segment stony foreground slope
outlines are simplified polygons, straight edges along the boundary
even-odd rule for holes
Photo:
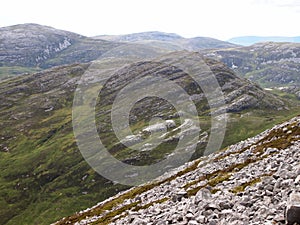
[[[189,163],[165,175],[150,183],[130,189],[111,198],[91,208],[57,222],[56,225],[67,224],[133,224],[137,225],[164,224],[208,224],[212,225],[223,224],[285,224],[285,209],[288,204],[300,204],[292,200],[300,191],[300,115],[285,123],[276,126],[254,137],[231,146],[224,150],[199,159]],[[299,211],[294,212],[288,211],[288,218],[292,220],[299,215]]]

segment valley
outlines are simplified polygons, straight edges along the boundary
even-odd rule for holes
[[[87,213],[88,218],[97,217],[90,223],[107,224],[118,220],[117,216],[127,224],[130,218],[126,217],[128,212],[147,209],[154,204],[165,204],[171,195],[167,195],[163,198],[150,198],[143,202],[133,201],[128,204],[122,204],[127,199],[132,199],[159,186],[164,189],[165,179],[169,182],[189,173],[196,182],[199,170],[204,171],[206,167],[197,167],[200,162],[217,164],[227,157],[232,158],[239,154],[243,155],[252,144],[260,154],[250,159],[259,167],[266,148],[261,148],[264,144],[277,149],[282,160],[287,160],[289,148],[297,148],[299,132],[299,118],[292,119],[300,113],[299,90],[300,86],[299,73],[300,46],[294,43],[259,43],[246,48],[214,39],[200,37],[187,39],[175,34],[151,32],[119,36],[107,36],[87,37],[73,33],[35,24],[26,24],[0,28],[0,149],[0,224],[13,225],[51,224],[59,220],[58,224],[66,224],[69,218],[73,223],[82,220]],[[191,157],[191,162],[186,164],[180,169],[174,169],[180,176],[173,177],[163,173],[158,175],[166,176],[155,182],[133,188],[111,181],[97,173],[87,162],[79,148],[78,137],[74,133],[74,109],[77,105],[74,98],[77,92],[87,90],[94,93],[100,83],[101,91],[95,98],[95,128],[106,149],[118,160],[129,165],[142,166],[158,163],[171,156],[179,141],[186,135],[198,130],[197,142],[188,143],[188,147],[195,146],[195,151]],[[152,96],[141,99],[134,104],[129,114],[129,127],[120,127],[120,134],[128,128],[133,132],[120,140],[113,131],[111,114],[114,108],[114,103],[124,88],[133,84],[132,90],[147,93],[155,87],[163,93],[169,94],[177,105],[184,110],[179,112],[170,102],[156,96],[151,92]],[[210,101],[207,89],[211,84],[205,83],[207,71],[197,71],[193,73],[201,80],[194,79],[189,68],[200,62],[204,64],[209,73],[213,75],[223,96],[217,96]],[[223,137],[216,130],[223,127],[213,127],[211,121],[225,120],[224,137],[218,148],[206,149],[211,137],[219,138]],[[179,91],[188,94],[188,99],[195,107],[197,115],[190,118],[200,124],[201,129],[197,130],[188,119],[182,121],[181,116],[189,115],[191,110]],[[214,173],[207,182],[215,182],[214,189],[223,188],[222,179],[235,174],[228,170],[225,174]],[[102,201],[106,201],[94,210],[75,214]],[[153,149],[147,142],[157,138],[162,142]],[[175,91],[166,81],[170,81],[181,89]],[[121,106],[130,105],[130,98],[121,101]],[[281,133],[284,126],[291,130],[291,134]],[[182,68],[178,61],[192,64]],[[280,136],[280,143],[274,143],[272,138]],[[232,189],[238,190],[238,178]],[[175,183],[176,188],[182,188],[182,184]],[[191,187],[198,190],[195,184],[190,183]],[[143,79],[147,82],[141,84],[137,82]],[[277,125],[291,119],[290,123]],[[283,144],[284,137],[290,144]],[[248,138],[243,144],[235,144]],[[273,159],[271,155],[266,155],[266,159]],[[106,81],[102,74],[110,77]],[[92,142],[87,138],[86,146]],[[293,154],[297,157],[297,152],[293,149]],[[240,170],[247,169],[245,164]],[[83,98],[83,102],[91,102]],[[289,124],[295,125],[292,129]]]

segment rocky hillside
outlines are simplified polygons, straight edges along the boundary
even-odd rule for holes
[[[186,120],[184,125],[178,129],[180,114],[186,114],[190,113],[188,104],[184,100],[178,90],[170,87],[166,84],[162,85],[160,92],[163,92],[163,89],[172,90],[173,96],[177,96],[175,100],[181,104],[183,111],[178,112],[171,104],[164,100],[150,97],[139,101],[134,106],[131,111],[130,120],[130,125],[135,128],[133,133],[123,137],[123,142],[128,143],[124,145],[118,142],[115,136],[114,130],[111,125],[111,114],[110,110],[116,97],[122,89],[136,80],[146,78],[151,70],[151,76],[155,78],[159,77],[170,80],[182,88],[190,97],[197,108],[197,116],[209,117],[212,114],[220,114],[224,110],[229,113],[239,113],[248,110],[264,110],[285,111],[288,109],[288,104],[277,97],[265,91],[258,86],[244,79],[238,77],[229,69],[223,64],[217,61],[203,58],[199,53],[192,53],[185,51],[182,52],[172,53],[159,57],[157,61],[138,62],[124,68],[114,75],[105,85],[101,91],[100,100],[97,110],[98,124],[98,130],[103,137],[106,145],[115,155],[119,159],[129,164],[142,165],[147,165],[158,162],[166,155],[170,154],[179,141],[186,133],[193,132],[194,126],[193,122]],[[216,101],[213,105],[208,103],[204,91],[188,74],[177,68],[169,65],[169,63],[179,58],[188,58],[196,63],[202,59],[211,70],[221,88],[224,98],[225,105]],[[161,135],[162,143],[154,149],[150,150],[147,141],[150,136],[144,134],[156,132]],[[207,136],[210,132],[210,127],[202,130],[200,135],[202,139],[197,145],[196,157],[203,154],[203,145],[205,146],[208,140]],[[166,131],[162,132],[159,129],[148,127],[152,118],[161,118],[161,126],[165,123],[170,123],[175,125],[169,126]],[[145,93],[152,86],[151,81],[140,85],[134,89],[144,90]],[[141,151],[135,149],[141,144],[145,144]],[[128,100],[119,104],[125,105],[129,105]],[[112,145],[112,140],[116,144]]]
[[[36,24],[23,24],[12,26],[0,28],[0,76],[8,72],[15,74],[37,70],[41,68],[47,68],[54,66],[79,62],[89,62],[97,58],[106,51],[119,45],[118,44],[106,41],[91,39],[74,33],[56,29],[49,27]]]
[[[72,124],[72,108],[74,93],[81,77],[89,67],[89,64],[75,64],[66,66],[56,67],[40,72],[26,75],[7,80],[0,83],[0,126],[4,128],[0,130],[0,205],[0,224],[12,225],[17,224],[48,224],[105,199],[129,187],[111,182],[97,174],[82,157],[75,141]],[[198,53],[178,52],[160,57],[154,61],[140,61],[136,63],[127,65],[120,70],[107,82],[97,106],[96,118],[98,131],[109,131],[100,135],[107,147],[115,157],[130,164],[143,164],[160,160],[169,155],[181,134],[176,127],[181,127],[183,131],[190,131],[194,127],[188,126],[183,126],[178,118],[183,112],[175,113],[175,109],[166,103],[152,99],[147,99],[138,103],[132,111],[130,126],[137,138],[143,138],[163,121],[169,120],[170,129],[166,130],[167,136],[162,145],[151,151],[133,151],[121,145],[119,140],[113,135],[109,124],[112,99],[120,89],[134,79],[148,75],[165,77],[181,86],[189,95],[197,107],[202,130],[197,153],[194,158],[204,155],[201,151],[209,138],[211,115],[203,94],[199,87],[189,76],[181,70],[163,62],[179,57],[205,61],[215,75],[224,93],[226,102],[228,106],[228,123],[223,146],[227,146],[247,137],[251,136],[300,111],[288,103],[272,95],[250,82],[239,78],[222,63],[209,59],[204,59]],[[99,83],[99,79],[91,73],[85,82]],[[161,119],[152,124],[148,124],[152,115]],[[114,62],[109,59],[106,65],[113,66]],[[216,104],[214,110],[219,109]]]
[[[184,38],[176,34],[167,33],[159,32],[145,32],[141,33],[137,33],[124,35],[101,35],[94,38],[106,40],[121,42],[140,43],[158,47],[165,48],[172,50],[184,50],[197,51],[203,49],[228,48],[231,47],[236,47],[237,45],[227,42],[222,41],[215,39],[206,37]]]
[[[222,61],[239,75],[249,79],[265,87],[271,88],[275,87],[279,88],[290,87],[295,87],[295,93],[300,97],[299,89],[296,91],[300,86],[300,43],[277,43],[270,42],[266,43],[261,43],[246,47],[242,47],[219,50],[214,50],[204,55],[218,59]]]
[[[228,225],[247,224],[251,225],[258,224],[287,224],[300,224],[299,204],[300,196],[300,117],[298,116],[285,123],[276,126],[254,137],[230,146],[221,151],[188,163],[172,171],[149,183],[129,189],[94,206],[58,221],[54,225],[73,224],[102,224],[132,224],[136,225],[165,224],[185,224],[189,225],[206,224],[213,225],[224,224]]]
[[[4,27],[0,28],[1,57],[1,61],[2,65],[11,65],[28,66],[32,67],[38,65],[42,63],[47,59],[51,58],[58,53],[66,49],[77,41],[85,37],[73,33],[59,30],[49,27],[39,25],[35,24],[25,24],[21,25],[17,25],[8,27]]]

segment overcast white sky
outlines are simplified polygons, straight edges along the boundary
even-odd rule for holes
[[[122,34],[147,31],[162,31],[166,32],[177,33],[185,37],[206,36],[217,38],[222,40],[226,40],[232,37],[248,35],[271,36],[300,36],[299,21],[300,23],[300,0],[84,0],[74,1],[68,0],[1,0],[0,27],[23,23],[37,23],[75,32],[83,35],[90,36],[105,34]]]

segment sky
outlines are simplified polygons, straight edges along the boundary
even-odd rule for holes
[[[300,23],[300,0],[83,0],[2,0],[0,11],[0,27],[26,23],[34,23],[51,26],[55,28],[71,31],[87,36],[93,36],[107,34],[124,34],[151,31],[159,31],[178,34],[185,37],[190,37],[203,36],[216,38],[222,40],[227,40],[233,37],[253,35],[258,36],[300,36],[299,21]]]

